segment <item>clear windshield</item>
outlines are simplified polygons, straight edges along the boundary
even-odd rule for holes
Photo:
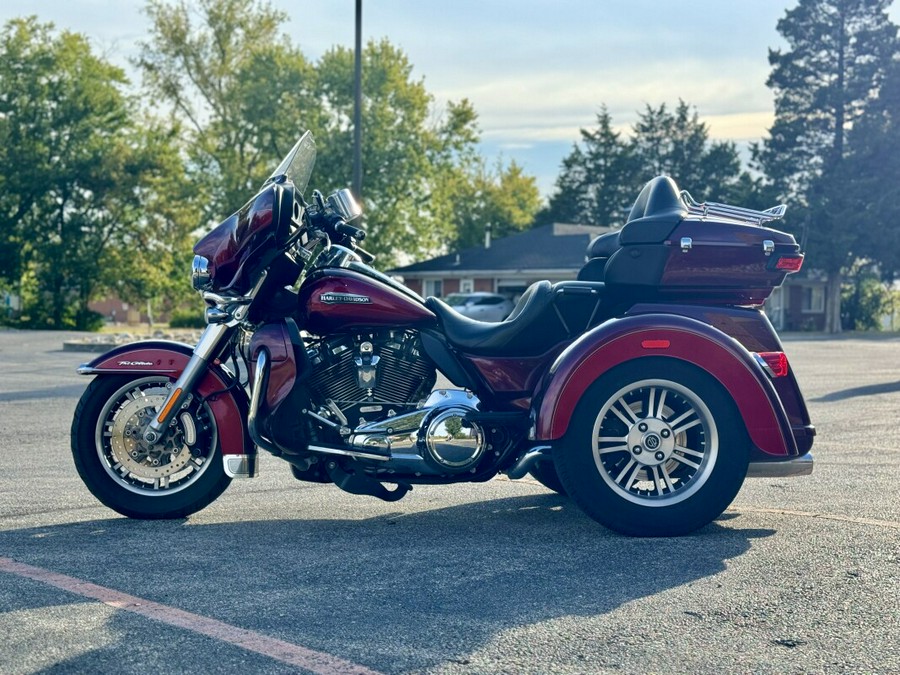
[[[307,130],[270,176],[266,183],[271,182],[281,176],[292,182],[297,190],[302,194],[307,186],[315,163],[316,153],[315,142],[311,133]]]

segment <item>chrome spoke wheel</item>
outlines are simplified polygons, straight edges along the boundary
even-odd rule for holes
[[[216,448],[217,436],[214,419],[206,406],[190,400],[181,410],[158,443],[150,444],[143,439],[144,431],[165,400],[171,385],[168,379],[161,377],[148,377],[129,382],[113,393],[107,400],[98,417],[95,433],[95,447],[103,469],[120,486],[134,493],[150,496],[168,495],[184,490],[196,482],[206,472]]]
[[[593,450],[594,462],[604,481],[616,494],[633,503],[649,507],[669,506],[688,498],[700,489],[710,476],[716,464],[719,448],[719,436],[715,419],[703,399],[686,386],[664,379],[648,379],[630,383],[615,392],[601,409],[595,420],[593,431],[594,445]]]

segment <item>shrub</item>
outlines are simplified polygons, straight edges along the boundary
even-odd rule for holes
[[[204,314],[196,309],[179,309],[172,312],[169,324],[171,328],[205,328],[206,323]]]

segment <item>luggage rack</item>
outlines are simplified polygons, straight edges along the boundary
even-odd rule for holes
[[[786,211],[786,205],[781,204],[762,211],[713,202],[698,203],[691,196],[688,191],[682,190],[680,195],[687,208],[689,214],[702,218],[713,217],[724,218],[745,223],[760,225],[764,223],[782,218]]]

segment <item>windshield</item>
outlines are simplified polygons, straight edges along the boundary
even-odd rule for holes
[[[315,163],[316,153],[315,142],[311,133],[306,131],[267,180],[266,185],[282,175],[293,184],[302,195],[307,186]]]

